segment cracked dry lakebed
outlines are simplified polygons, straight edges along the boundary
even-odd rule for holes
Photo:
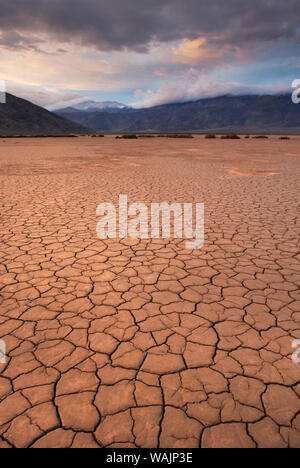
[[[266,140],[205,140],[202,135],[188,140],[158,138],[131,140],[116,140],[113,135],[102,138],[0,139],[1,218],[0,229],[0,339],[7,352],[0,366],[0,448],[109,447],[123,448],[300,447],[300,364],[293,346],[300,337],[299,187],[300,169],[300,137],[281,142],[275,135]],[[205,203],[205,244],[201,250],[186,250],[185,239],[98,239],[96,208],[102,202],[117,203],[120,194],[127,194],[129,202]]]

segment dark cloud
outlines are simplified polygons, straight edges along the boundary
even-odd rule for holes
[[[185,38],[192,39],[203,34],[213,43],[227,44],[234,46],[243,46],[247,43],[260,42],[261,43],[280,40],[299,42],[300,34],[299,24],[300,10],[300,0],[252,0],[248,2],[244,0],[76,0],[15,0],[11,2],[0,0],[0,28],[4,33],[4,38],[8,31],[22,35],[23,44],[16,35],[2,41],[2,45],[9,47],[24,47],[24,35],[40,32],[47,33],[59,41],[79,42],[84,45],[91,45],[103,50],[120,50],[126,47],[133,50],[145,51],[151,41],[165,42]]]
[[[40,51],[37,45],[45,42],[37,37],[30,37],[30,35],[23,35],[16,31],[7,31],[3,30],[5,31],[0,32],[0,45],[8,49],[13,50],[29,50]]]

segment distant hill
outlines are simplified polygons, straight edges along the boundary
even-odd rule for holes
[[[25,135],[53,135],[76,134],[88,133],[90,131],[84,126],[79,123],[73,122],[63,117],[50,112],[43,108],[33,104],[23,99],[19,98],[7,93],[6,96],[6,104],[0,104],[0,135],[4,136]]]
[[[267,133],[300,134],[300,105],[293,104],[290,95],[266,96],[252,96],[225,96],[184,103],[168,104],[145,109],[123,109],[114,113],[101,111],[83,112],[70,108],[55,112],[59,115],[86,126],[98,132],[210,132]]]

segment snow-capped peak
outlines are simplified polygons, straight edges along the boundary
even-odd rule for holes
[[[71,106],[73,107],[73,108],[78,110],[85,111],[99,110],[106,109],[125,109],[127,106],[121,103],[112,101],[106,101],[102,102],[90,100],[87,100]]]

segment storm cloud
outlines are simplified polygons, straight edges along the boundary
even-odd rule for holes
[[[300,64],[300,4],[299,0],[216,0],[15,0],[11,2],[0,0],[0,79],[6,81],[8,89],[20,96],[50,108],[92,98],[102,101],[115,100],[140,107],[210,97],[224,93],[274,93],[288,90],[291,82],[299,76]]]
[[[59,42],[76,42],[82,45],[92,46],[100,50],[111,51],[126,49],[143,52],[154,42],[165,42],[176,41],[186,38],[192,40],[204,35],[208,43],[241,47],[245,44],[268,43],[280,40],[300,42],[300,30],[299,26],[300,8],[300,0],[252,0],[248,2],[240,0],[88,0],[15,0],[9,3],[5,0],[0,0],[0,29],[3,33],[2,46],[19,48],[39,46],[39,41],[36,37],[36,45],[32,41],[32,33],[43,33]]]

